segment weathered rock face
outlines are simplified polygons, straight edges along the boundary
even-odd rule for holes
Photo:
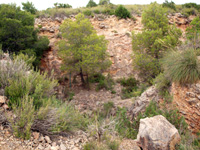
[[[166,120],[166,118],[160,115],[149,118],[141,119],[140,122],[139,132],[137,136],[137,140],[140,147],[144,150],[175,150],[175,145],[179,143],[181,139],[177,129],[171,124]]]
[[[176,84],[172,84],[172,91],[171,91],[173,95],[173,102],[176,106],[181,114],[185,117],[186,121],[188,124],[189,125],[189,129],[195,133],[200,131],[200,82],[198,82],[198,83],[190,85],[184,86],[185,87]]]
[[[129,111],[130,113],[133,117],[137,116],[139,112],[143,112],[150,102],[152,100],[158,102],[159,100],[158,93],[155,87],[156,86],[152,86],[149,88],[144,92],[143,92],[141,96],[137,98],[136,99],[133,105],[131,106]]]
[[[95,29],[99,35],[104,35],[109,42],[107,51],[110,56],[110,60],[112,61],[112,65],[106,73],[111,73],[112,77],[117,78],[126,77],[135,74],[132,65],[132,51],[131,32],[133,31],[137,33],[141,32],[143,27],[141,21],[141,17],[137,16],[135,21],[128,19],[122,19],[118,20],[118,18],[114,16],[106,16],[99,14],[101,15],[96,15],[92,18],[90,20]],[[47,18],[36,18],[35,23],[35,27],[40,27],[40,35],[48,36],[50,43],[50,50],[45,53],[43,58],[41,61],[41,67],[40,65],[41,70],[46,70],[51,71],[53,68],[55,76],[60,77],[61,72],[59,68],[62,62],[57,54],[58,49],[56,44],[60,39],[60,35],[59,28],[63,21],[68,17],[62,16],[64,17],[56,17],[55,19]],[[174,24],[178,27],[183,31],[184,31],[194,17],[192,16],[188,18],[184,18],[184,16],[178,13],[168,15],[169,24]],[[74,20],[74,15],[69,17]]]
[[[137,34],[137,32],[141,32],[142,28],[141,22],[141,18],[139,16],[138,18],[138,22],[136,22],[130,19],[125,20],[125,19],[118,20],[117,17],[113,16],[108,16],[98,15],[93,18],[90,19],[91,22],[95,29],[99,35],[104,35],[105,37],[109,42],[107,51],[110,56],[110,60],[112,61],[112,66],[106,72],[106,73],[110,73],[114,78],[125,77],[132,75],[134,73],[132,69],[132,60],[131,56],[132,52],[131,35],[131,32],[134,30]],[[43,18],[41,19],[36,19],[35,22],[35,27],[40,27],[40,35],[43,36],[48,36],[48,37],[50,41],[50,46],[51,48],[45,53],[43,58],[41,61],[41,67],[40,65],[41,70],[45,70],[49,71],[53,69],[54,69],[55,75],[56,76],[60,76],[61,72],[59,69],[61,64],[62,63],[57,54],[58,48],[56,47],[56,43],[60,40],[59,31],[59,27],[62,22],[63,22],[64,18],[60,18],[58,22],[57,20],[59,19]]]

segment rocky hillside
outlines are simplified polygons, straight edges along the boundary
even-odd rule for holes
[[[135,30],[135,33],[141,32],[142,28],[141,17],[136,15],[136,21],[129,19],[119,19],[115,16],[96,15],[92,18],[89,19],[99,35],[104,35],[109,42],[108,47],[108,51],[110,58],[112,62],[112,67],[111,65],[110,69],[106,72],[111,74],[112,77],[116,78],[127,77],[134,74],[135,76],[134,70],[132,70],[132,53],[131,32]],[[60,38],[59,27],[63,20],[68,17],[58,18],[53,19],[49,18],[37,18],[35,21],[35,27],[40,27],[40,35],[44,35],[49,37],[50,43],[50,47],[49,51],[45,53],[43,59],[41,60],[41,64],[40,69],[50,71],[50,70],[54,69],[55,75],[60,77],[61,73],[60,69],[59,69],[61,62],[57,55],[58,49],[56,45]],[[168,15],[169,24],[174,24],[178,27],[184,32],[186,28],[191,21],[195,16],[191,16],[188,18],[184,18],[184,16],[179,13],[174,14]],[[74,15],[71,15],[70,18],[74,19]]]

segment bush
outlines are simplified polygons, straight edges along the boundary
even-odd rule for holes
[[[166,77],[164,73],[161,73],[155,78],[154,83],[156,84],[156,88],[158,89],[160,95],[164,96],[165,93],[169,91],[168,90],[171,84],[170,80]]]
[[[196,51],[193,49],[188,49],[182,52],[177,51],[173,51],[166,55],[161,62],[164,69],[164,72],[169,79],[173,82],[176,82],[182,84],[190,83],[194,83],[200,79],[200,65],[199,61],[197,57],[197,51]]]
[[[23,97],[19,106],[17,106],[13,104],[12,105],[13,110],[15,115],[16,115],[16,118],[9,118],[9,119],[11,122],[11,126],[14,132],[14,135],[17,137],[25,139],[29,139],[31,136],[31,128],[35,118],[35,110],[33,102],[33,99],[28,97],[29,96],[24,96],[26,97]]]
[[[167,1],[169,0],[165,0],[165,2],[161,5],[164,7],[170,8],[174,10],[176,10],[176,7],[174,2],[173,1],[169,2]]]
[[[198,13],[198,11],[194,8],[183,8],[182,11],[183,15],[185,15],[187,17],[191,15],[197,15]]]
[[[127,18],[131,18],[131,14],[130,13],[123,5],[120,5],[120,7],[119,5],[115,11],[115,14],[117,17],[126,19]]]
[[[83,10],[83,14],[87,16],[91,16],[93,14],[91,10],[85,10],[84,12]]]
[[[189,8],[194,8],[198,10],[199,8],[200,10],[200,5],[198,5],[195,3],[186,3],[182,5],[182,7]]]
[[[93,0],[89,0],[89,1],[86,7],[96,7],[97,5]]]
[[[110,0],[100,0],[99,3],[99,5],[106,5],[110,4]]]
[[[110,15],[114,15],[115,14],[115,10],[111,8],[108,6],[106,6],[102,12],[103,14]]]
[[[47,73],[43,74],[40,74],[40,72],[36,72],[30,71],[31,72],[24,74],[26,75],[16,74],[15,78],[11,79],[8,81],[10,85],[5,88],[6,96],[10,99],[9,103],[10,105],[15,104],[20,104],[21,98],[25,95],[30,95],[34,100],[33,102],[36,108],[42,107],[41,106],[41,100],[39,99],[46,98],[47,98],[53,95],[54,93],[54,88],[57,84],[57,81],[52,78],[53,77],[48,77]]]
[[[26,1],[28,2],[24,3],[22,2],[23,7],[21,8],[24,10],[31,13],[32,14],[36,14],[37,10],[34,6],[32,2]]]
[[[118,108],[116,116],[116,127],[115,127],[117,132],[118,132],[120,136],[128,138],[135,139],[137,135],[137,132],[139,132],[135,130],[134,123],[136,122],[131,123],[133,122],[131,122],[129,117],[127,117],[127,110],[124,108]]]
[[[122,89],[121,98],[124,99],[133,97],[140,96],[142,93],[146,88],[146,86],[142,85],[144,84],[139,85],[139,81],[138,81],[134,78],[132,77],[130,77],[127,79],[124,78],[119,80],[120,84],[125,88]]]
[[[120,80],[120,84],[125,87],[134,87],[138,85],[138,81],[134,78],[132,77],[130,77],[127,79],[124,78]]]
[[[169,26],[168,24],[168,20],[166,14],[165,9],[163,8],[155,2],[156,3],[152,3],[146,10],[145,9],[142,15],[142,22],[144,26],[143,32],[141,33],[135,34],[133,31],[132,38],[132,44],[134,55],[134,62],[133,60],[134,70],[135,70],[139,73],[139,77],[150,84],[152,84],[153,79],[161,72],[161,67],[159,63],[159,61],[168,50],[177,46],[180,42],[179,38],[181,35],[181,31],[174,26]]]
[[[112,91],[113,90],[113,86],[115,83],[111,77],[110,76],[109,74],[108,77],[107,77],[104,79],[99,80],[99,82],[96,88],[97,92],[98,91],[105,88],[107,90],[111,90]]]

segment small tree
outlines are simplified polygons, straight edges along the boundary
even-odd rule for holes
[[[122,5],[121,5],[119,6],[118,6],[115,12],[115,14],[117,17],[126,19],[127,18],[131,18],[131,15],[129,11]]]
[[[173,1],[169,2],[167,1],[169,0],[165,0],[165,1],[162,5],[163,7],[167,7],[172,9],[175,10],[176,10],[175,3]]]
[[[105,5],[110,4],[110,0],[100,0],[99,3],[99,5]]]
[[[85,74],[87,76],[94,73],[99,72],[109,67],[111,63],[110,62],[107,58],[107,56],[108,56],[106,52],[107,46],[107,42],[104,37],[105,36],[98,36],[96,32],[92,26],[89,20],[85,18],[83,14],[78,14],[76,17],[76,21],[72,21],[71,19],[66,19],[62,25],[61,25],[60,29],[62,33],[63,41],[62,39],[59,43],[59,51],[60,55],[63,60],[63,65],[62,67],[71,73],[77,73],[80,75],[82,83],[84,84],[85,83],[84,76]]]
[[[186,29],[186,34],[188,39],[192,41],[193,47],[195,50],[196,48],[196,44],[199,42],[198,39],[200,35],[199,36],[200,32],[200,19],[199,17],[195,17],[197,18],[193,19],[191,23],[190,22],[190,26]]]
[[[87,5],[86,7],[96,7],[98,5],[92,0],[90,0]]]
[[[34,6],[32,2],[26,1],[28,2],[24,3],[22,2],[23,7],[21,8],[24,10],[31,13],[32,14],[36,14],[37,10]]]
[[[179,42],[179,38],[181,34],[181,31],[174,26],[169,27],[168,22],[168,20],[165,13],[164,9],[159,5],[157,3],[153,3],[143,12],[142,17],[142,22],[144,26],[143,32],[138,34],[133,33],[132,40],[133,49],[134,53],[134,66],[135,70],[139,71],[140,76],[146,81],[150,83],[151,83],[152,79],[156,77],[160,72],[161,68],[159,64],[159,60],[163,55],[167,49],[175,47]]]

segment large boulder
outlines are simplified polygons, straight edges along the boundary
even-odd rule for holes
[[[164,117],[162,115],[158,115],[150,118],[141,119],[140,121],[139,132],[137,136],[137,141],[139,146],[144,150],[175,150],[175,145],[179,143],[181,139],[177,129]]]

